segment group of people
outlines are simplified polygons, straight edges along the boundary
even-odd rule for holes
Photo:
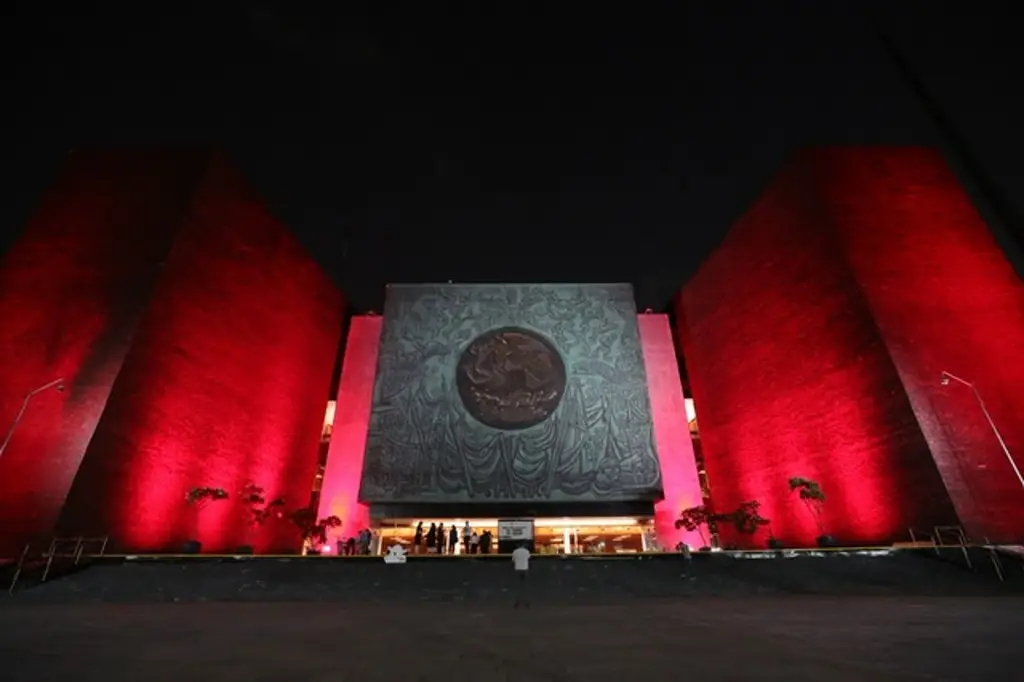
[[[372,553],[372,548],[374,537],[370,529],[364,528],[358,532],[357,536],[337,541],[337,554],[340,556],[347,556],[368,555]]]
[[[413,552],[417,554],[422,553],[424,545],[428,554],[456,554],[461,537],[462,553],[469,554],[489,554],[493,543],[493,536],[490,530],[485,530],[478,534],[467,520],[461,530],[454,524],[447,528],[442,524],[431,523],[428,529],[424,531],[423,522],[418,523],[415,532],[413,544]]]

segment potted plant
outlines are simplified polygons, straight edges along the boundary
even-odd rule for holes
[[[334,515],[318,519],[314,510],[310,508],[302,508],[289,514],[289,519],[298,530],[301,538],[308,554],[319,554],[321,549],[328,541],[328,530],[343,526],[340,518]]]
[[[201,511],[214,502],[228,499],[229,495],[224,489],[212,487],[195,487],[188,491],[185,497],[185,502],[193,511],[193,537],[184,542],[183,553],[188,554],[199,554],[203,545],[198,539],[198,516]]]
[[[712,516],[707,506],[701,505],[685,509],[675,523],[677,529],[682,528],[690,532],[698,532],[702,542],[701,552],[710,546],[707,531]]]
[[[772,522],[761,515],[761,503],[756,500],[750,500],[745,502],[741,502],[737,508],[727,514],[717,514],[714,519],[721,523],[727,523],[734,528],[739,536],[748,536],[752,538],[758,534],[758,530]]]
[[[822,520],[822,513],[826,498],[819,484],[815,480],[799,477],[789,478],[788,484],[790,492],[797,492],[800,499],[813,517],[819,534],[816,540],[818,547],[827,547],[835,545],[835,540],[825,532]]]
[[[770,524],[769,520],[761,516],[759,512],[760,506],[760,502],[755,500],[751,500],[740,503],[736,510],[723,516],[722,520],[732,524],[738,534],[753,537],[763,527]]]
[[[252,554],[254,550],[251,542],[252,536],[270,520],[283,518],[284,514],[283,509],[285,502],[284,498],[279,497],[268,501],[263,488],[251,483],[245,486],[239,494],[240,501],[243,506],[246,529],[245,542],[235,550],[239,554]]]

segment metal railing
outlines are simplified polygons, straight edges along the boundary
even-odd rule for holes
[[[85,555],[87,547],[93,546],[97,550],[89,553],[90,557],[104,556],[109,542],[109,536],[97,537],[87,537],[82,536],[73,538],[52,538],[46,552],[41,558],[43,565],[43,571],[39,582],[46,582],[50,576],[56,559],[72,559],[71,566],[78,566]],[[33,558],[31,552],[31,542],[24,547],[19,558],[8,590],[8,594],[13,594],[20,579]]]
[[[959,548],[968,568],[975,569],[970,554],[970,549],[976,548],[984,551],[996,575],[1000,582],[1005,582],[1007,578],[1007,570],[1001,555],[1006,548],[992,543],[989,538],[984,538],[981,544],[972,543],[961,526],[940,526],[934,528],[931,533],[923,533],[912,528],[908,529],[912,545],[920,547],[934,547],[937,556],[941,555],[941,548]],[[1019,565],[1024,572],[1024,561]]]
[[[1002,563],[997,550],[996,547],[989,542],[988,538],[985,538],[985,547],[992,565],[1001,583],[1004,582],[1005,578]]]
[[[74,567],[79,565],[86,546],[92,544],[99,544],[99,551],[91,553],[92,556],[102,556],[105,552],[109,539],[108,535],[97,538],[78,537],[74,538],[52,538],[47,555],[46,565],[40,582],[46,582],[53,565],[55,558],[72,558]],[[73,550],[69,553],[64,553],[59,550],[73,544]]]
[[[974,567],[968,550],[969,544],[965,532],[961,526],[934,526],[932,535],[936,550],[936,554],[939,555],[939,548],[943,546],[958,546],[960,549],[968,568],[973,569]],[[948,542],[951,538],[954,542]]]
[[[25,562],[30,551],[31,543],[26,544],[16,564],[14,573],[8,589],[8,594],[13,594],[16,585],[24,569]]]
[[[907,530],[911,539],[911,546],[918,547],[934,547],[936,543],[934,537],[929,533],[923,533],[911,527]]]

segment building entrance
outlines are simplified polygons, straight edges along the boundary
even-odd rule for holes
[[[606,554],[637,553],[657,550],[652,521],[648,518],[610,517],[585,517],[581,518],[534,518],[534,552],[538,554]],[[443,526],[446,537],[454,525],[457,530],[459,540],[456,544],[454,554],[467,553],[462,541],[463,530],[467,521],[478,537],[488,530],[494,539],[490,552],[497,553],[498,519],[474,518],[425,519],[380,519],[375,530],[380,538],[380,546],[385,549],[395,543],[402,544],[410,554],[417,551],[414,544],[415,530],[419,523],[423,523],[424,543],[417,549],[421,553],[427,553],[425,537],[430,525]]]

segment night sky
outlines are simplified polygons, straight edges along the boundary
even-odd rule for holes
[[[6,160],[11,196],[2,215],[7,243],[31,211],[70,146],[113,142],[212,143],[228,151],[258,191],[339,282],[357,311],[380,310],[387,281],[630,281],[636,288],[638,308],[666,309],[673,295],[796,148],[811,144],[921,144],[942,146],[1004,245],[1024,243],[1024,101],[1015,66],[1023,61],[1013,3],[716,1],[663,3],[664,12],[631,10],[656,3],[615,3],[399,3],[373,16],[310,2],[209,2],[214,9],[188,16],[171,5],[137,4],[133,13],[61,16],[49,5],[20,9],[4,24],[9,73],[7,105],[17,113]]]

